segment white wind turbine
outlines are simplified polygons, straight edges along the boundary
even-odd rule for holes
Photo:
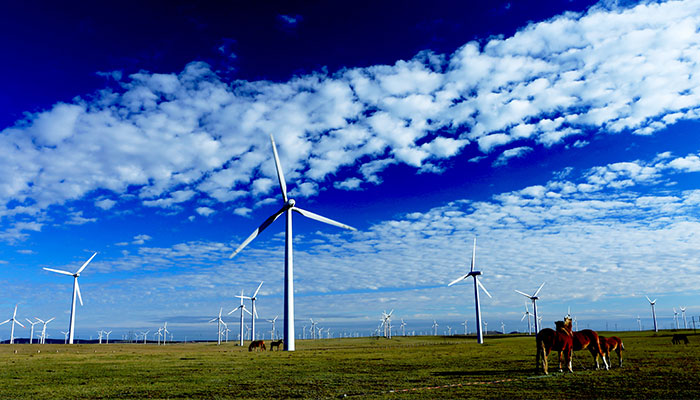
[[[311,333],[311,339],[316,339],[316,329],[315,329],[317,324],[318,323],[314,322],[312,318],[310,318],[311,325],[310,329]]]
[[[53,269],[44,267],[43,269],[49,271],[71,276],[73,276],[74,280],[73,289],[73,294],[72,298],[70,319],[69,330],[69,344],[73,344],[74,338],[75,311],[76,301],[76,293],[81,305],[83,304],[78,282],[78,278],[80,274],[97,254],[97,252],[95,252],[75,273],[71,273],[67,271]]]
[[[501,323],[502,332],[501,330],[502,334],[503,334],[507,333],[505,331],[505,326],[503,320]]]
[[[658,332],[657,324],[656,320],[655,309],[655,304],[657,299],[651,300],[650,300],[648,296],[645,296],[649,302],[651,307],[652,315],[653,319],[654,331],[657,332]]]
[[[674,307],[673,309],[674,315],[675,329],[677,330],[679,329],[678,314],[677,310]]]
[[[106,344],[109,344],[109,335],[113,332],[111,331],[107,331],[109,332],[104,332],[104,333],[106,337]]]
[[[62,334],[64,334],[64,344],[67,344],[68,336],[69,332],[65,331],[67,332],[61,331]]]
[[[217,338],[217,344],[220,345],[221,343],[222,333],[221,326],[223,322],[222,317],[221,319],[222,313],[222,308],[220,308],[220,311],[218,317],[216,317],[210,320],[209,323],[217,322],[217,329],[218,333]]]
[[[104,331],[103,330],[99,330],[98,332],[97,330],[98,336],[98,344],[102,344],[102,339]]]
[[[30,325],[31,323],[30,335],[29,344],[32,344],[32,341],[34,333],[34,325],[39,323],[39,321],[34,322],[26,318],[25,319]]]
[[[684,329],[688,329],[686,316],[685,312],[687,308],[685,307],[680,307],[679,305],[680,311],[681,309],[682,316],[684,323]]]
[[[536,301],[539,300],[538,295],[545,283],[544,281],[541,286],[531,295],[529,295],[525,293],[518,290],[514,291],[528,298],[532,301],[535,325],[535,334],[539,333],[539,321],[537,315],[537,305]]]
[[[243,347],[244,339],[244,312],[248,312],[247,313],[252,315],[252,313],[245,308],[243,296],[243,291],[242,291],[240,296],[235,296],[239,298],[240,298],[240,305],[236,308],[230,311],[228,314],[229,315],[236,311],[240,309],[241,310],[240,315],[240,326],[239,345]]]
[[[274,140],[271,134],[271,140],[274,159],[284,203],[281,209],[267,219],[231,254],[231,258],[237,254],[265,229],[284,213],[286,213],[285,258],[285,290],[284,313],[284,342],[286,351],[295,351],[294,316],[293,262],[292,229],[292,211],[295,211],[305,217],[346,229],[353,230],[357,229],[308,211],[299,208],[295,206],[295,200],[287,198],[287,191],[286,184]]]
[[[638,314],[637,320],[639,328],[639,331],[642,331],[641,319],[639,315]]]
[[[148,331],[142,332],[141,333],[143,336],[143,344],[146,344],[147,342],[147,335],[150,331],[151,330],[146,330]]]
[[[471,266],[469,272],[465,275],[449,283],[448,286],[452,286],[454,284],[466,279],[471,276],[474,280],[474,286],[476,321],[477,342],[482,345],[483,341],[482,324],[479,297],[479,287],[491,298],[490,294],[479,280],[478,277],[483,272],[474,270],[475,264],[476,238],[474,238],[472,258],[471,261]]]
[[[486,336],[488,333],[487,325],[488,325],[487,321],[485,321],[483,322],[484,326],[484,329]]]
[[[465,326],[464,327],[464,334],[465,336],[468,335],[468,322],[465,318],[465,320],[461,325]]]
[[[165,322],[163,328],[163,345],[165,345],[167,341],[168,334],[170,333],[167,329],[167,322]],[[172,336],[171,339],[172,341]]]
[[[11,322],[11,329],[10,344],[14,344],[14,334],[15,324],[18,324],[24,328],[26,327],[20,323],[20,322],[16,320],[17,306],[17,304],[14,309],[13,315],[12,318],[6,320],[0,323],[0,325],[4,324],[8,322]]]
[[[264,281],[261,281],[258,287],[251,297],[243,296],[243,293],[241,293],[241,296],[235,296],[243,299],[247,299],[251,300],[251,341],[256,340],[255,335],[255,320],[259,317],[256,310],[255,302],[257,298],[257,295]]]
[[[432,326],[434,330],[434,336],[437,336],[437,329],[439,325],[438,324],[436,321],[437,320],[434,320],[434,324]]]
[[[39,322],[43,323],[42,331],[41,332],[41,344],[45,344],[46,332],[46,325],[55,319],[55,317],[53,317],[48,320],[44,321],[36,317],[35,317]]]
[[[267,320],[268,323],[269,321],[272,325],[271,330],[271,340],[275,340],[275,326],[276,320],[278,317],[279,316],[275,316],[272,320]]]
[[[406,336],[405,332],[405,328],[406,324],[403,319],[402,317],[400,326],[402,330],[402,336]]]
[[[525,305],[525,312],[524,312],[522,317],[521,320],[522,322],[527,316],[528,328],[528,335],[530,335],[532,334],[531,323],[531,314],[528,309],[527,306],[527,302]]]

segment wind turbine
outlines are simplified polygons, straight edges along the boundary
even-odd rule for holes
[[[674,317],[675,327],[677,331],[679,329],[678,314],[677,310],[674,308],[673,307]]]
[[[538,295],[545,283],[544,281],[541,286],[532,294],[534,295],[529,295],[525,293],[518,290],[514,291],[528,298],[532,301],[535,324],[535,334],[539,333],[539,321],[537,317],[537,307],[536,302],[539,298],[538,299]]]
[[[402,336],[406,336],[405,332],[405,328],[406,324],[403,319],[402,317],[400,326],[402,330]]]
[[[657,332],[658,332],[657,324],[656,320],[655,309],[655,304],[657,299],[651,300],[650,300],[648,296],[645,296],[649,302],[651,307],[652,314],[654,327],[654,331]]]
[[[642,331],[642,328],[640,316],[638,314],[637,320],[639,328],[639,331]]]
[[[484,330],[486,335],[488,335],[488,331],[487,326],[488,325],[487,321],[485,321],[483,322],[484,326]]]
[[[531,314],[528,309],[527,306],[527,302],[525,305],[525,312],[524,312],[522,317],[521,320],[522,322],[527,316],[528,328],[528,335],[530,335],[532,334],[531,325]]]
[[[311,325],[310,329],[311,333],[311,339],[316,339],[316,330],[315,328],[317,324],[318,323],[314,322],[312,318],[310,318]]]
[[[109,344],[109,335],[113,332],[111,331],[107,331],[109,332],[104,332],[104,333],[106,337],[106,344]]]
[[[39,323],[39,321],[34,322],[26,318],[25,319],[30,325],[31,323],[30,337],[29,344],[32,344],[32,341],[34,333],[34,325]]]
[[[220,308],[220,311],[218,317],[214,318],[209,321],[209,323],[217,322],[218,338],[217,344],[220,345],[221,343],[221,335],[222,337],[221,325],[223,321],[221,317],[222,313],[222,308]]]
[[[45,321],[36,317],[34,318],[39,322],[43,323],[43,325],[41,333],[41,344],[43,344],[45,343],[46,329],[46,325],[55,319],[55,317],[50,318],[49,320]]]
[[[468,335],[468,322],[465,318],[465,320],[461,325],[465,326],[464,327],[464,334],[465,336]]]
[[[679,306],[680,310],[681,310],[684,323],[684,329],[688,329],[686,316],[685,312],[687,308]]]
[[[249,296],[243,296],[243,292],[239,297],[242,299],[247,299],[251,300],[251,307],[252,311],[251,316],[251,341],[256,340],[255,335],[255,319],[259,318],[256,310],[255,303],[257,297],[256,297],[263,283],[262,280],[260,284],[252,296],[248,297]]]
[[[437,336],[437,329],[439,325],[438,324],[436,321],[437,320],[434,320],[434,324],[432,326],[434,329],[434,336]]]
[[[67,344],[68,336],[69,332],[65,331],[67,332],[61,331],[62,334],[64,334],[64,344]]]
[[[229,315],[239,309],[241,310],[240,321],[240,330],[239,345],[243,347],[244,340],[244,336],[243,332],[244,328],[244,312],[247,312],[252,315],[252,313],[245,308],[243,297],[243,291],[242,291],[240,296],[235,296],[240,298],[240,305],[236,308],[230,311],[228,314]]]
[[[274,159],[284,203],[281,209],[267,219],[231,254],[230,259],[237,254],[265,229],[284,213],[286,213],[285,258],[285,290],[284,313],[284,342],[286,351],[295,351],[294,316],[293,263],[292,228],[292,211],[295,211],[303,216],[322,222],[349,230],[357,230],[352,227],[319,215],[299,208],[295,206],[295,200],[287,197],[286,183],[280,163],[274,140],[270,135]]]
[[[503,334],[507,333],[505,331],[505,326],[503,321],[501,322],[502,334]]]
[[[151,330],[146,330],[148,331],[142,332],[141,333],[143,336],[143,344],[146,344],[147,342],[147,335],[150,331]]]
[[[49,271],[71,276],[73,276],[74,280],[73,289],[73,294],[72,298],[70,319],[69,330],[69,344],[73,344],[74,338],[75,310],[76,302],[76,293],[82,307],[83,303],[78,282],[78,278],[80,274],[92,260],[97,254],[97,252],[95,252],[75,273],[71,273],[67,271],[53,269],[44,267],[43,269]]]
[[[481,317],[481,313],[479,299],[479,287],[491,298],[490,294],[479,280],[478,277],[483,272],[474,270],[475,264],[476,238],[474,238],[473,250],[470,271],[465,275],[449,283],[448,286],[452,286],[454,284],[466,279],[471,276],[474,280],[474,288],[475,302],[476,318],[477,340],[478,344],[483,344],[482,322]]]
[[[274,338],[275,332],[275,323],[278,316],[276,316],[271,320],[267,320],[268,323],[269,321],[272,325],[271,332],[271,340],[275,340],[275,336]]]
[[[167,329],[167,322],[164,323],[163,332],[163,345],[165,345],[167,341],[167,336],[170,332]],[[172,337],[171,335],[171,339],[172,341]]]
[[[14,309],[13,315],[12,318],[6,320],[0,323],[0,325],[4,324],[11,321],[11,329],[10,344],[14,344],[14,334],[15,324],[18,324],[24,328],[26,327],[20,323],[20,322],[16,320],[17,306],[19,305],[16,305]]]

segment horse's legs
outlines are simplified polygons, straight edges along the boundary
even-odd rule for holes
[[[542,366],[544,374],[547,375],[548,373],[548,357],[550,350],[550,349],[545,348],[543,353],[542,356]]]
[[[588,349],[590,352],[593,358],[596,370],[600,369],[598,357],[599,354],[598,353],[592,346],[589,346]],[[601,353],[601,355],[604,360],[604,357]]]
[[[619,367],[622,367],[622,352],[621,345],[618,345],[617,349],[616,349],[618,356],[619,363]]]
[[[565,354],[568,361],[568,369],[570,373],[573,373],[572,364],[572,360],[573,352],[570,348],[569,350],[567,350]]]

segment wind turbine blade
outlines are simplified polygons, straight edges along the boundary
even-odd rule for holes
[[[208,323],[212,323],[218,320],[218,318],[216,318],[209,320]]]
[[[476,242],[476,238],[474,238],[473,247],[473,252],[471,262],[471,267],[470,272],[473,272],[475,265],[475,260]]]
[[[2,325],[10,321],[12,319],[8,319],[2,322],[0,322],[0,325]]]
[[[16,316],[16,314],[18,305],[16,305],[14,309],[13,316],[13,320]],[[675,313],[675,308],[674,311]]]
[[[76,287],[76,290],[81,306],[83,306],[83,303],[81,294],[79,286],[77,279],[76,279],[75,283]]]
[[[319,215],[309,211],[301,209],[297,207],[293,207],[292,210],[293,210],[308,218],[314,219],[328,224],[353,231],[356,231],[357,229],[348,225],[341,223],[325,217]]]
[[[49,271],[58,273],[66,275],[73,276],[74,274],[67,271],[58,270],[44,267],[43,269]]]
[[[645,296],[649,303],[652,303],[651,299],[647,296]]]
[[[244,248],[264,230],[278,218],[286,210],[288,206],[285,204],[279,211],[268,218],[232,253],[229,258],[232,258]]]
[[[468,276],[469,275],[465,275],[453,281],[448,284],[448,287],[453,285],[467,278]]]
[[[230,311],[227,315],[229,315],[236,311],[240,308],[241,308],[240,306]]]
[[[23,324],[16,320],[14,320],[14,322],[20,325],[21,326],[23,327],[21,328],[26,328]]]
[[[252,298],[255,298],[259,291],[263,283],[263,282],[262,280],[260,284],[252,296]]]
[[[545,282],[542,283],[542,284],[533,295],[532,297],[537,297],[538,294],[542,288],[545,284]]]
[[[258,319],[259,319],[259,317],[256,309],[253,310],[255,318]]]
[[[514,291],[528,298],[532,298],[531,297],[530,295],[518,290],[516,290]]]
[[[245,308],[242,308],[242,310],[246,312],[250,315],[252,315],[252,313]]]
[[[275,164],[282,193],[285,204],[288,200],[287,195],[287,190],[286,183],[281,166],[278,155],[274,138],[271,134],[270,136]]]
[[[486,294],[491,298],[493,297],[490,294],[483,285],[477,278],[476,280],[477,284],[484,292]]]
[[[80,274],[92,260],[97,254],[97,252],[95,252],[80,268],[76,273],[76,274]]]
[[[527,315],[528,314],[523,314],[522,318],[521,319],[522,322],[524,319]]]
[[[45,322],[45,324],[47,324],[55,319],[55,317],[52,317],[52,318]]]

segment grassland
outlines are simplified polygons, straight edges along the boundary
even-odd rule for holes
[[[623,398],[640,399],[663,398],[700,398],[700,336],[690,336],[690,345],[671,345],[670,333],[625,332],[617,334],[625,341],[624,364],[609,371],[591,370],[592,358],[588,352],[575,353],[573,374],[554,373],[546,377],[534,373],[535,338],[523,336],[488,337],[485,345],[478,346],[472,338],[446,337],[398,337],[391,339],[335,339],[297,342],[297,352],[271,352],[251,353],[233,344],[176,344],[165,346],[136,344],[82,345],[0,345],[0,399],[81,398],[344,398],[548,398]],[[556,363],[556,355],[550,355],[551,365]]]

